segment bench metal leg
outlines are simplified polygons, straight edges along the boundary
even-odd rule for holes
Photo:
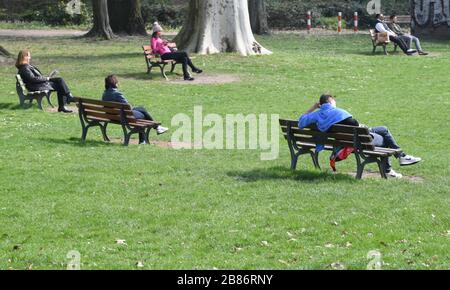
[[[291,170],[296,170],[296,168],[298,160],[299,155],[295,154],[292,156],[291,157]]]
[[[165,66],[167,65],[163,64],[164,65],[160,66],[162,76],[168,81],[169,80],[165,72]]]
[[[373,47],[373,52],[371,53],[375,53],[376,51],[377,46],[375,44]]]
[[[110,140],[107,135],[106,131],[108,123],[107,122],[102,125],[101,123],[100,126],[101,130],[104,141],[109,142],[110,142]]]
[[[383,45],[384,54],[387,55],[388,55],[387,48],[387,46],[385,45]]]
[[[382,157],[379,159],[377,159],[377,163],[379,168],[380,174],[382,178],[387,179],[386,170],[387,158],[389,157]]]
[[[41,95],[39,96],[36,97],[36,98],[38,106],[39,109],[42,110],[43,110],[42,103],[43,96]]]
[[[148,145],[149,143],[149,136],[151,129],[152,128],[147,128],[145,132],[145,140]]]
[[[54,108],[54,106],[51,102],[50,98],[51,94],[51,92],[49,92],[46,94],[46,98],[49,105],[53,108]]]
[[[171,68],[170,73],[174,73],[173,72],[177,63],[176,62],[171,64]]]
[[[315,168],[321,170],[321,168],[319,162],[319,152],[314,152],[310,151],[311,155]]]

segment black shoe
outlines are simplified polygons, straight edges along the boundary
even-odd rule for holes
[[[423,55],[424,56],[429,54],[429,53],[422,51],[417,52],[420,54],[418,55]]]
[[[64,108],[58,108],[58,112],[68,113],[72,113],[74,111],[70,110],[67,110],[67,109],[63,107]]]
[[[187,81],[193,81],[194,79],[195,78],[188,76],[190,77],[184,77],[184,80]]]
[[[203,72],[204,71],[200,69],[196,69],[194,70],[193,71],[193,72],[199,74]]]
[[[70,95],[67,96],[66,99],[67,104],[70,104],[72,101],[74,104],[75,100],[74,96],[70,94]]]

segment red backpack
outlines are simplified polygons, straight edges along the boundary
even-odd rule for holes
[[[333,151],[330,157],[330,167],[334,170],[332,171],[336,172],[336,168],[335,166],[336,162],[338,162],[347,159],[347,158],[350,154],[354,152],[354,148],[352,147],[335,147],[334,146]]]

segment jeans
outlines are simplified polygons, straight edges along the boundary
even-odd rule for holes
[[[403,39],[399,37],[391,36],[389,36],[390,41],[394,42],[396,44],[401,48],[404,53],[407,53],[408,49],[409,49],[407,45]]]
[[[62,109],[63,107],[64,109],[64,97],[69,96],[70,94],[70,90],[65,82],[63,78],[51,78],[49,82],[52,88],[57,91],[58,101],[58,108]]]
[[[153,121],[155,120],[152,117],[145,108],[141,107],[136,107],[132,109],[133,114],[136,119],[141,119]],[[145,137],[144,133],[139,133],[139,143],[141,143],[145,141]]]
[[[397,143],[387,127],[383,126],[378,126],[380,127],[374,127],[369,129],[370,134],[373,138],[372,145],[379,147],[394,149],[400,149],[400,147]],[[386,172],[390,171],[392,167],[391,162],[389,157],[386,164],[385,165]]]
[[[193,64],[191,60],[186,52],[173,52],[169,53],[166,53],[160,56],[164,60],[172,59],[182,64],[182,66],[184,78],[190,77],[187,67],[189,66],[192,70],[197,70],[197,69]]]
[[[415,45],[418,51],[422,51],[422,49],[420,41],[418,38],[412,35],[405,35],[401,37],[409,40],[409,43],[414,42]]]

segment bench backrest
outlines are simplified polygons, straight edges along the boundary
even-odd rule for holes
[[[132,112],[132,108],[129,104],[125,104],[114,102],[108,102],[97,100],[85,98],[76,98],[77,106],[80,112],[85,118],[89,119],[102,120],[115,123],[121,123],[122,119],[122,112],[123,112],[127,122],[132,123],[137,122]]]
[[[25,96],[27,94],[28,90],[27,90],[23,81],[20,75],[21,74],[16,74],[16,89],[18,94],[22,96]]]
[[[399,24],[410,24],[412,19],[410,15],[397,15],[397,19]],[[390,16],[385,16],[385,22],[389,24],[390,22],[391,24],[390,17]]]
[[[298,120],[278,119],[284,136],[288,140],[288,132],[291,131],[291,137],[296,144],[303,143],[314,145],[317,144],[323,144],[326,146],[335,146],[356,147],[354,140],[355,132],[357,134],[360,144],[360,149],[367,150],[374,150],[375,148],[371,143],[373,139],[367,128],[361,127],[342,125],[333,125],[327,133],[320,132],[315,125],[302,129],[298,128]]]
[[[143,47],[144,55],[147,61],[159,61],[161,60],[160,56],[154,53],[151,46],[149,45],[144,45]]]

